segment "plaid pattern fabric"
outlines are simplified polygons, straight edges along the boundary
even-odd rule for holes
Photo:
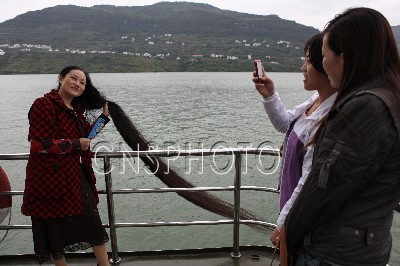
[[[31,149],[26,171],[25,188],[23,202],[21,210],[24,215],[45,218],[53,218],[77,215],[83,210],[79,176],[81,162],[89,170],[92,188],[98,201],[97,191],[95,187],[95,176],[92,168],[91,153],[90,149],[81,152],[79,138],[86,137],[90,130],[90,125],[85,118],[83,106],[74,101],[72,103],[74,110],[67,108],[58,94],[58,90],[53,90],[34,102],[28,115],[30,125],[28,139],[31,143]]]

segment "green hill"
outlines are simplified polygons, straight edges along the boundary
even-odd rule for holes
[[[266,66],[268,71],[299,71],[302,61],[304,41],[319,31],[314,28],[305,26],[292,21],[282,19],[275,15],[261,16],[218,9],[210,5],[185,2],[161,2],[156,4],[147,6],[119,7],[108,5],[101,5],[90,7],[81,7],[70,5],[52,7],[26,13],[0,24],[0,66],[0,73],[54,73],[67,64],[81,65],[91,72],[130,72],[153,71],[252,71],[251,59],[260,58]]]

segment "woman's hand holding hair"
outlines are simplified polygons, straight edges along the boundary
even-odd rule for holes
[[[87,138],[82,138],[78,139],[80,140],[80,145],[81,145],[80,149],[84,151],[85,151],[89,148],[90,144],[90,142],[91,140]]]
[[[269,97],[273,95],[275,90],[273,81],[269,78],[269,76],[268,78],[263,68],[263,75],[261,79],[259,79],[256,72],[254,70],[253,74],[253,78],[252,80],[255,84],[255,86],[258,91],[261,95],[261,96],[265,98]]]
[[[108,103],[107,101],[106,101],[103,106],[103,113],[105,116],[109,116],[110,112],[109,114]]]

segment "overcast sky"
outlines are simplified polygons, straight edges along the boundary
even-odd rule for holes
[[[245,0],[193,0],[188,2],[206,3],[216,7],[229,10],[247,13],[264,15],[275,14],[284,19],[297,21],[296,22],[322,30],[326,23],[336,14],[341,12],[349,7],[361,6],[373,8],[381,12],[389,21],[392,26],[400,25],[400,0]],[[15,0],[8,0],[7,3],[3,3],[0,10],[0,22],[13,18],[29,11],[39,10],[47,7],[70,4],[80,6],[91,6],[101,4],[110,4],[118,6],[137,6],[150,5],[161,1],[145,0],[54,0],[50,1],[38,0],[29,1]]]

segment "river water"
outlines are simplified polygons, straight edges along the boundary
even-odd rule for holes
[[[251,73],[129,73],[119,74],[97,73],[91,75],[94,83],[107,98],[118,103],[131,118],[147,140],[160,149],[188,149],[225,147],[226,148],[267,146],[277,148],[281,146],[283,135],[276,132],[270,123],[264,111],[261,100],[251,81]],[[27,113],[33,101],[56,86],[57,74],[52,75],[8,75],[0,76],[0,112],[2,120],[0,130],[0,154],[17,153],[25,153],[29,151],[29,144],[27,140],[28,126]],[[232,246],[232,225],[208,226],[200,226],[144,228],[128,228],[118,229],[119,251],[132,251]],[[159,194],[131,194],[115,195],[116,222],[124,222],[188,221],[225,219],[189,203],[173,193]],[[184,158],[170,159],[171,166],[196,186],[222,186],[233,185],[234,171],[231,158],[219,157],[214,161],[209,158],[191,161]],[[114,189],[131,188],[147,188],[166,187],[157,178],[147,173],[141,165],[138,169],[122,160],[114,159],[112,172]],[[276,161],[268,158],[261,162],[254,156],[249,156],[244,164],[242,185],[277,187]],[[312,94],[303,90],[302,73],[270,73],[286,107],[290,108],[307,99]],[[277,196],[262,192],[249,192],[243,191],[241,205],[269,222],[275,223],[277,217],[278,201]],[[33,253],[31,230],[11,230],[0,246],[0,255],[14,253]],[[92,146],[115,151],[126,150],[126,146],[111,122],[96,138]],[[23,190],[26,161],[0,161],[1,166],[8,173],[13,190]],[[240,228],[240,245],[270,245],[268,237],[244,225]],[[400,217],[396,213],[392,230],[393,238],[391,265],[400,265]],[[30,224],[30,219],[19,214],[22,197],[13,197],[12,224]],[[104,224],[108,223],[105,197],[101,194],[99,207]],[[215,192],[214,194],[233,203],[233,194],[229,192]],[[105,189],[104,177],[97,174],[98,189]],[[99,113],[92,113],[90,117],[95,117]],[[5,234],[1,230],[0,239]]]

